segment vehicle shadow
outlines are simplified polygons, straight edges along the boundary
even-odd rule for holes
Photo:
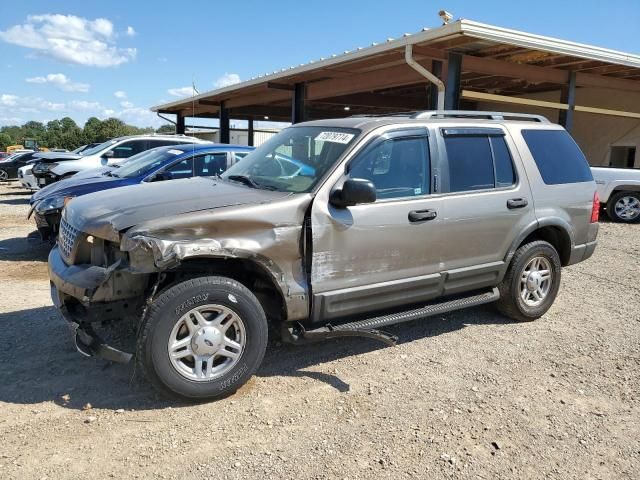
[[[6,187],[9,191],[0,193],[0,196],[15,196],[17,195],[30,196],[35,192],[23,188],[20,184],[16,185],[12,185],[12,180],[7,182],[0,182],[0,186]]]
[[[39,233],[35,230],[26,237],[17,237],[0,240],[0,261],[47,261],[48,255],[52,247],[50,242],[41,240]]]
[[[190,403],[168,400],[160,396],[143,380],[133,361],[129,365],[112,364],[100,359],[83,357],[75,351],[66,324],[55,308],[50,306],[0,314],[0,342],[11,347],[0,350],[0,402],[30,404],[52,401],[65,408],[80,409],[89,402],[94,408],[149,410],[190,405]],[[302,346],[283,345],[275,339],[271,341],[262,365],[256,375],[260,377],[304,377],[328,384],[340,392],[349,391],[350,385],[337,374],[304,370],[310,367],[387,347],[370,339],[352,337]],[[400,344],[445,334],[462,329],[471,324],[501,324],[510,322],[495,312],[490,306],[484,306],[389,327],[387,331],[399,336]],[[393,347],[389,347],[388,355],[397,355]],[[237,395],[242,395],[242,388]]]
[[[29,203],[30,198],[28,197],[24,197],[20,198],[0,199],[0,204],[11,205],[28,205]]]

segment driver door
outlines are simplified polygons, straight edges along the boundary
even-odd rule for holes
[[[370,141],[347,165],[345,170],[332,177],[323,187],[314,201],[311,218],[312,239],[311,282],[313,293],[312,320],[319,321],[420,302],[436,297],[441,289],[441,260],[439,252],[441,199],[432,195],[432,169],[430,141],[426,127],[390,131]],[[338,208],[329,203],[330,191],[347,178],[363,178],[371,181],[376,187],[377,199],[374,203]]]

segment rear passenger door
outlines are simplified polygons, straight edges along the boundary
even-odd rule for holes
[[[208,153],[201,155],[197,155],[194,159],[194,172],[195,176],[214,176],[222,174],[228,167],[229,163],[229,153],[225,152],[217,152],[215,153]]]
[[[481,128],[439,128],[438,142],[442,165],[441,176],[443,205],[441,229],[444,242],[440,245],[444,270],[444,293],[449,294],[496,284],[505,266],[505,257],[512,243],[527,226],[535,222],[534,205],[526,175],[512,140],[501,127]]]

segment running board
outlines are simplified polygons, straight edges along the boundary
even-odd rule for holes
[[[388,345],[395,345],[398,337],[379,330],[379,328],[470,307],[490,303],[499,299],[500,295],[496,287],[490,291],[468,297],[431,304],[419,308],[397,313],[390,314],[338,325],[329,325],[311,330],[305,330],[301,324],[297,324],[292,328],[285,328],[283,338],[287,342],[296,344],[319,341],[334,338],[350,336],[361,336],[376,339]]]

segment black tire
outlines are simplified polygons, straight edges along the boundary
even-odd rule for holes
[[[0,169],[0,182],[8,181],[10,178],[9,172],[8,171],[4,169]]]
[[[264,310],[255,296],[246,287],[234,280],[224,277],[209,276],[190,279],[172,286],[162,292],[150,306],[147,317],[138,339],[137,354],[137,361],[151,384],[163,393],[173,397],[191,400],[210,400],[224,397],[234,392],[254,374],[263,359],[268,339],[268,327]],[[209,380],[193,381],[180,374],[171,362],[167,347],[172,330],[183,315],[194,308],[211,304],[220,305],[234,311],[243,322],[246,336],[244,349],[238,361],[230,370],[219,377]]]
[[[515,253],[505,276],[498,286],[501,295],[497,305],[499,311],[504,315],[516,321],[525,322],[536,320],[545,314],[554,302],[559,289],[561,278],[561,262],[557,251],[549,242],[538,240],[521,246]],[[536,257],[543,257],[548,261],[551,267],[551,283],[548,292],[541,303],[535,306],[527,305],[521,295],[521,277],[530,261]]]
[[[630,197],[634,198],[640,203],[640,192],[621,191],[614,194],[610,197],[606,205],[607,214],[613,221],[623,223],[627,223],[632,224],[640,222],[640,215],[638,215],[634,218],[629,219],[621,217],[616,213],[615,206],[617,202],[621,199],[625,197]]]

